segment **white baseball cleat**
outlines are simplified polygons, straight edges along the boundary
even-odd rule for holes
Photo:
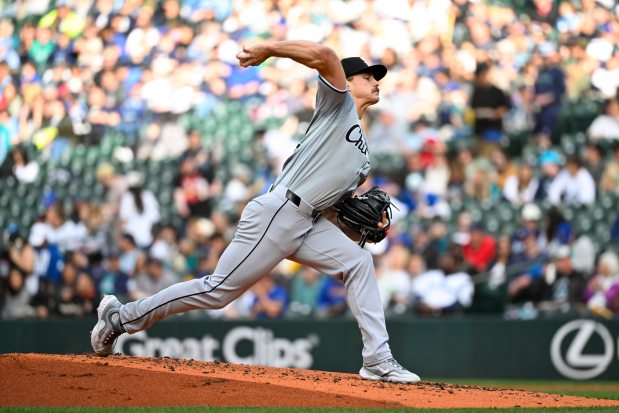
[[[373,366],[363,366],[359,373],[362,379],[377,381],[384,381],[398,383],[416,383],[420,381],[420,377],[401,366],[393,357],[383,362]]]
[[[118,336],[126,332],[121,323],[119,312],[121,304],[114,295],[107,295],[103,297],[97,311],[99,320],[91,332],[91,345],[96,355],[104,357],[112,354],[114,345]]]

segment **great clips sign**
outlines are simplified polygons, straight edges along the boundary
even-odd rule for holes
[[[211,335],[205,335],[201,337],[189,337],[181,338],[170,336],[165,338],[151,337],[145,330],[132,335],[121,335],[116,345],[116,350],[128,355],[149,357],[156,356],[166,356],[174,358],[208,361],[218,360],[238,364],[258,365],[280,367],[311,368],[314,360],[312,351],[319,341],[318,336],[313,334],[306,337],[291,338],[277,337],[272,330],[260,327],[240,326],[231,329],[221,337],[215,337]]]

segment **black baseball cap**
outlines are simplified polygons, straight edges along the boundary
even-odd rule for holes
[[[370,73],[376,80],[380,80],[387,74],[387,70],[386,66],[379,64],[368,66],[366,62],[359,57],[351,57],[340,60],[345,73],[346,78],[355,75],[362,73]]]

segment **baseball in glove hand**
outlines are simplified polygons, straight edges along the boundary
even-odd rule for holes
[[[389,195],[376,186],[359,196],[352,197],[338,203],[335,207],[337,210],[337,221],[340,226],[344,225],[360,235],[359,245],[363,247],[366,242],[376,243],[381,241],[387,236],[391,221],[391,203]],[[381,228],[379,225],[383,219],[383,213],[385,213],[388,223]]]

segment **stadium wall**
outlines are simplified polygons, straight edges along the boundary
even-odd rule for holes
[[[569,319],[546,319],[507,322],[498,318],[464,318],[446,319],[394,320],[388,322],[391,347],[398,360],[424,377],[538,379],[619,380],[619,320]],[[209,361],[216,360],[235,363],[305,368],[356,373],[361,365],[360,334],[354,320],[314,321],[302,320],[233,322],[179,318],[162,322],[147,331],[120,337],[116,350],[124,354],[138,356],[165,356]],[[89,336],[94,320],[59,320],[41,321],[0,321],[0,353],[20,352],[53,353],[90,353]]]

